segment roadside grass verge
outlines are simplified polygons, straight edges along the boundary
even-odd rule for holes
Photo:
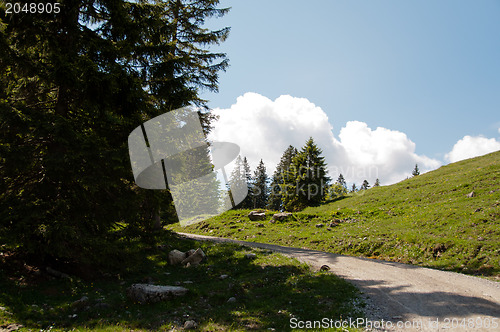
[[[24,264],[9,252],[3,252],[0,261],[0,327],[6,328],[11,324],[20,324],[18,331],[131,331],[180,331],[185,321],[194,319],[200,331],[246,331],[250,329],[284,331],[290,331],[290,319],[294,317],[300,320],[341,319],[362,317],[358,292],[355,287],[332,274],[312,271],[308,266],[293,259],[268,251],[231,244],[219,244],[186,240],[166,232],[156,236],[150,245],[144,246],[132,241],[125,249],[130,258],[122,262],[124,269],[119,273],[106,273],[100,277],[87,280],[74,276],[67,278],[53,278],[31,266]],[[153,283],[159,285],[179,285],[189,289],[188,295],[159,303],[149,304],[132,303],[126,296],[126,290],[132,283]],[[173,249],[184,251],[199,247],[206,253],[208,259],[200,265],[188,268],[168,265],[166,259],[169,251]],[[88,297],[88,301],[81,305],[75,302],[84,296]],[[252,259],[244,255],[253,253],[257,256]],[[233,297],[237,300],[233,303],[227,301]]]
[[[488,155],[451,164],[430,172],[405,180],[393,185],[373,188],[356,193],[344,199],[315,207],[311,207],[295,214],[287,221],[273,223],[271,217],[275,211],[268,211],[264,221],[250,221],[247,216],[250,210],[234,210],[197,224],[186,227],[171,224],[168,228],[175,231],[216,236],[319,250],[336,253],[400,262],[487,277],[494,280],[500,280],[500,151]],[[473,192],[472,198],[467,196]]]

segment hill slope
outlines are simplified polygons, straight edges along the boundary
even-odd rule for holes
[[[451,164],[393,185],[374,188],[358,193],[341,200],[295,213],[289,221],[274,223],[270,222],[272,211],[264,222],[251,222],[246,216],[248,210],[229,211],[222,215],[189,227],[170,226],[175,230],[292,246],[407,263],[487,276],[500,276],[500,151],[491,154]]]

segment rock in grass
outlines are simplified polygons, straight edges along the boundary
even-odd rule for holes
[[[470,198],[475,197],[475,192],[473,191],[466,195],[467,198]]]
[[[258,221],[263,220],[267,217],[266,216],[265,212],[256,211],[252,211],[248,214],[248,218],[252,221]]]
[[[85,306],[89,302],[89,298],[87,296],[83,296],[78,300],[74,301],[71,305],[73,307],[79,308]]]
[[[181,264],[183,265],[187,265],[188,264],[191,266],[198,265],[206,256],[202,249],[200,248],[198,248],[194,253],[183,260],[182,260]]]
[[[280,212],[282,213],[277,213],[273,215],[272,219],[278,221],[284,221],[288,219],[288,218],[292,216],[292,213],[286,212]]]
[[[184,327],[183,328],[187,330],[192,329],[193,329],[197,328],[197,324],[196,322],[192,320],[189,320],[184,323]]]
[[[5,332],[15,331],[19,329],[24,327],[23,325],[14,323],[12,324],[10,324],[2,326],[1,325],[2,329],[1,331],[7,331]]]
[[[233,303],[237,302],[237,299],[234,297],[230,297],[227,301],[227,303]]]
[[[319,223],[315,225],[316,228],[320,228],[324,227],[324,224],[320,223]]]
[[[256,258],[256,254],[252,253],[248,253],[247,255],[246,253],[244,257],[248,259],[254,259]]]
[[[127,290],[127,295],[132,301],[140,303],[151,303],[163,301],[174,297],[181,296],[185,295],[188,291],[186,288],[178,286],[162,286],[146,284],[132,284]]]
[[[46,267],[46,272],[50,275],[54,277],[66,279],[68,279],[71,277],[67,274],[63,273],[51,268],[52,267]]]
[[[185,253],[175,249],[171,251],[170,251],[168,255],[168,263],[171,265],[175,265],[179,264],[186,258],[186,254]]]

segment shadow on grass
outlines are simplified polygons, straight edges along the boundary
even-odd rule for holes
[[[358,293],[353,286],[330,274],[311,272],[306,265],[265,250],[253,250],[257,258],[249,258],[244,255],[252,249],[233,244],[198,243],[170,236],[158,238],[148,246],[130,243],[131,260],[124,260],[120,274],[110,271],[105,276],[91,280],[86,280],[76,277],[54,279],[44,274],[35,276],[18,265],[14,267],[4,262],[0,276],[0,305],[3,309],[0,313],[1,324],[16,323],[34,329],[121,330],[165,330],[182,326],[186,320],[194,320],[202,330],[239,330],[275,328],[280,331],[290,330],[290,319],[319,320],[323,318],[357,317],[361,314],[352,305]],[[133,304],[126,296],[126,290],[132,283],[153,283],[159,285],[180,285],[189,289],[188,295],[155,304]],[[198,266],[188,268],[166,265],[167,253],[174,248],[183,251],[200,246],[207,255],[207,260]]]

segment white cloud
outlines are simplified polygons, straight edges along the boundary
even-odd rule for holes
[[[404,133],[397,131],[379,127],[374,130],[368,127],[367,123],[356,121],[349,121],[341,130],[339,135],[341,145],[345,150],[348,157],[348,162],[342,166],[348,170],[342,173],[348,177],[352,178],[357,182],[361,181],[365,178],[372,181],[378,177],[385,184],[397,182],[407,177],[411,172],[417,163],[422,173],[430,170],[435,169],[442,164],[438,161],[415,153],[415,143],[410,140]]]
[[[227,141],[237,143],[241,148],[241,155],[246,156],[254,170],[261,157],[267,166],[268,174],[272,174],[284,150],[290,145],[300,149],[308,138],[312,137],[321,149],[329,166],[330,176],[334,181],[341,172],[348,182],[360,183],[366,178],[372,185],[377,177],[384,184],[394,183],[408,177],[417,162],[422,172],[437,168],[442,164],[438,161],[415,153],[415,145],[404,133],[380,127],[373,130],[365,123],[357,121],[350,121],[340,131],[338,140],[332,132],[333,127],[324,111],[306,99],[283,95],[274,101],[255,93],[247,93],[237,98],[236,104],[227,109],[215,109],[214,111],[220,118],[210,136],[213,141]]]
[[[500,142],[493,138],[488,138],[481,136],[469,136],[467,135],[457,142],[449,153],[445,155],[445,159],[451,162],[454,162],[482,155],[500,150]]]

